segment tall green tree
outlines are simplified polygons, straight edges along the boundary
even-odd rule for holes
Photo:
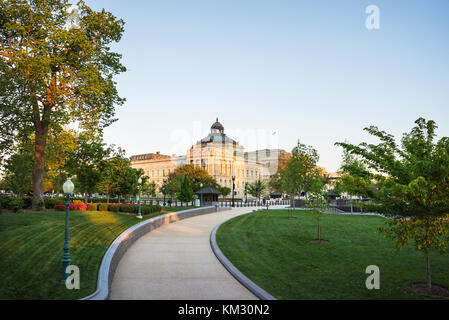
[[[340,142],[336,144],[348,152],[361,158],[371,171],[375,185],[375,190],[372,194],[372,202],[366,206],[368,210],[376,212],[392,217],[392,219],[387,221],[384,232],[395,239],[398,247],[402,247],[410,242],[402,240],[409,238],[420,244],[416,249],[424,251],[426,258],[426,278],[428,287],[431,288],[430,252],[442,246],[434,244],[445,239],[443,235],[446,231],[439,228],[447,225],[438,223],[440,218],[447,215],[449,211],[449,137],[443,137],[439,141],[435,141],[437,125],[434,121],[420,118],[415,121],[415,125],[409,133],[404,133],[400,145],[396,141],[394,136],[373,126],[364,129],[381,141],[377,144],[362,143],[358,145]],[[400,224],[397,220],[401,221],[408,221]],[[441,226],[436,228],[435,224]]]
[[[80,191],[84,193],[85,197],[85,203],[88,203],[88,199],[89,195],[97,191],[101,178],[103,172],[102,167],[102,162],[110,156],[113,150],[101,141],[91,140],[89,136],[81,134],[78,139],[76,148],[70,155],[70,157],[66,166],[71,174],[76,175],[80,185]]]
[[[218,188],[217,186],[217,190],[222,193],[221,194],[223,198],[223,199],[231,193],[231,189],[229,187],[223,186],[219,186]]]
[[[124,102],[117,92],[113,76],[127,69],[120,63],[121,55],[111,51],[110,44],[119,41],[123,32],[124,22],[103,9],[98,12],[93,10],[82,1],[78,1],[76,17],[69,9],[71,5],[67,0],[0,0],[0,36],[1,40],[0,57],[0,147],[8,148],[8,139],[14,141],[19,135],[34,132],[33,202],[42,200],[44,191],[43,182],[44,178],[45,152],[49,130],[77,120],[81,129],[95,136],[101,135],[103,129],[114,121],[114,107]]]
[[[266,184],[262,181],[259,180],[252,183],[248,183],[247,188],[247,192],[254,197],[258,198],[259,202],[262,194],[266,189],[267,188]]]
[[[192,184],[192,187],[195,192],[201,189],[201,183],[205,187],[217,187],[218,185],[215,179],[205,170],[197,166],[191,165],[193,164],[190,164],[179,167],[175,171],[176,174],[185,175],[189,178]]]
[[[291,206],[294,210],[295,204],[295,196],[300,194],[303,192],[307,193],[316,179],[320,172],[316,165],[319,159],[317,150],[311,146],[307,146],[303,144],[298,140],[297,144],[292,151],[292,156],[288,161],[283,169],[280,170],[280,177],[282,190],[290,195]]]
[[[177,199],[181,201],[182,202],[190,202],[194,200],[195,196],[190,180],[185,174],[182,183],[180,189],[177,195]]]

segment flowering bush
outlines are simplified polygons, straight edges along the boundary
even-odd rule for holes
[[[71,210],[78,211],[86,211],[88,206],[88,204],[80,203],[72,203],[69,205],[69,209]],[[65,211],[66,207],[66,205],[55,205],[55,210],[60,211]]]

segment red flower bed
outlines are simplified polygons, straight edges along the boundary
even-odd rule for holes
[[[69,209],[71,210],[78,211],[86,211],[87,209],[88,204],[84,204],[82,202],[81,204],[77,203],[77,204],[72,203],[69,205]],[[55,205],[54,209],[58,211],[65,211],[66,207],[66,205]]]

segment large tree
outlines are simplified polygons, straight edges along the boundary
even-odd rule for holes
[[[113,76],[126,70],[120,62],[121,55],[110,51],[110,43],[119,41],[123,32],[125,23],[104,10],[97,12],[88,7],[82,0],[78,2],[75,16],[70,10],[71,4],[66,0],[0,0],[0,147],[5,151],[18,136],[24,133],[34,132],[33,202],[42,201],[46,144],[49,131],[62,125],[77,121],[81,130],[88,132],[94,136],[99,136],[103,128],[113,123],[115,105],[124,103],[117,92]]]
[[[177,199],[181,201],[182,202],[190,202],[194,200],[195,196],[190,180],[185,174],[181,184],[179,192],[177,194]]]
[[[364,129],[381,141],[377,144],[362,143],[358,145],[340,142],[336,144],[341,146],[348,152],[361,158],[371,172],[372,179],[376,189],[371,195],[372,201],[367,207],[370,211],[378,212],[393,218],[387,221],[386,234],[397,240],[397,245],[401,247],[408,244],[410,238],[417,244],[416,248],[425,252],[426,264],[427,286],[431,288],[430,257],[430,251],[441,248],[441,243],[447,230],[447,224],[441,223],[449,212],[449,137],[443,137],[439,141],[435,141],[437,125],[434,121],[421,118],[415,121],[416,126],[408,133],[404,133],[400,145],[396,141],[394,136],[373,126]]]
[[[291,207],[294,208],[295,204],[295,196],[302,193],[302,192],[307,193],[316,179],[320,172],[316,165],[319,159],[317,150],[311,146],[307,146],[303,144],[298,140],[297,144],[292,151],[292,156],[288,161],[283,169],[280,170],[281,187],[283,191],[290,195]]]
[[[201,189],[201,183],[205,187],[217,187],[217,183],[213,177],[209,175],[207,171],[197,166],[191,165],[193,164],[189,164],[180,167],[175,170],[175,174],[185,175],[191,180],[192,187],[195,192]]]

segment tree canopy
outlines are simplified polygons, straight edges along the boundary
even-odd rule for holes
[[[0,36],[2,45],[0,49],[0,146],[5,153],[16,142],[19,136],[34,132],[33,201],[42,200],[44,175],[45,151],[49,130],[60,128],[62,125],[77,121],[81,130],[97,137],[101,135],[103,128],[114,122],[115,105],[121,105],[124,101],[118,94],[113,76],[127,69],[120,63],[121,55],[111,51],[109,44],[120,40],[124,29],[124,22],[103,9],[98,12],[87,6],[84,1],[79,1],[75,12],[69,10],[72,5],[66,0],[47,0],[37,1],[15,0],[0,0]]]

